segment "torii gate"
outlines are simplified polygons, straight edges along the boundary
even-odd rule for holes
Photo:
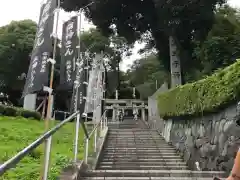
[[[112,104],[110,105],[105,106],[105,109],[112,109],[113,111],[112,120],[115,121],[116,121],[116,115],[118,110],[121,109],[132,109],[136,108],[141,110],[141,114],[142,120],[146,121],[145,115],[145,111],[148,110],[147,102],[142,100],[134,99],[105,99],[105,104]],[[121,106],[121,104],[124,104],[124,106]]]

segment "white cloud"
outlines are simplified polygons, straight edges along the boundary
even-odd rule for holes
[[[232,6],[238,8],[240,8],[240,1],[238,0],[229,0],[228,3]]]
[[[0,26],[3,26],[8,24],[13,20],[17,21],[27,19],[32,19],[32,20],[37,22],[39,17],[40,5],[42,1],[43,0],[1,0],[0,5]],[[137,52],[143,45],[136,43],[135,47],[133,50],[133,54],[131,57],[124,59],[124,61],[121,65],[121,69],[126,70],[127,66],[133,63],[133,61],[139,58],[140,58],[140,56]],[[239,7],[240,9],[240,0],[228,0],[229,4],[234,7]],[[68,19],[70,14],[61,12],[60,15],[61,22]],[[83,19],[83,28],[86,30],[93,26]]]
[[[36,22],[37,22],[39,18],[40,8],[41,4],[43,0],[8,0],[4,1],[2,0],[0,3],[0,26],[3,26],[9,24],[12,20],[17,21],[26,19],[30,19]],[[69,19],[72,14],[73,16],[73,13],[67,13],[62,10],[60,13],[60,23]],[[82,17],[83,26],[85,30],[90,28],[93,25],[86,21],[84,17]]]
[[[15,20],[32,19],[32,20],[37,21],[39,16],[40,8],[40,4],[42,0],[20,0],[22,1],[16,0],[5,0],[7,1],[2,0],[0,3],[0,26],[2,26],[8,24],[13,20]]]

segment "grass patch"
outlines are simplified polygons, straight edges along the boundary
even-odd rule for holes
[[[225,107],[231,103],[235,102],[240,99],[240,70],[240,60],[230,66],[222,70],[217,71],[216,73],[206,78],[196,82],[183,85],[170,90],[167,92],[158,95],[158,104],[160,116],[165,119],[173,117],[186,116],[197,116],[202,114],[216,112]]]
[[[12,117],[0,116],[0,163],[2,163],[10,158],[25,147],[31,143],[39,136],[44,132],[44,121],[36,121],[19,117]],[[50,174],[48,179],[53,180],[57,179],[62,169],[68,165],[73,157],[73,147],[75,127],[75,123],[69,123],[62,128],[53,136],[51,156]],[[43,161],[43,146],[40,146],[21,161],[15,168],[10,170],[2,176],[0,178],[2,180],[34,180],[39,179],[39,175],[41,170],[41,165]],[[83,153],[84,149],[83,144],[84,134],[81,127],[79,134],[79,151],[78,158],[83,160]]]

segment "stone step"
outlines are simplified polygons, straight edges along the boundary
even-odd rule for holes
[[[148,153],[124,153],[126,154],[122,153],[105,153],[104,152],[103,157],[119,157],[124,158],[122,157],[135,158],[147,157],[156,158],[161,158],[165,159],[166,157],[166,159],[177,158],[182,158],[178,155],[172,154],[165,154],[155,153],[157,154],[150,153],[152,154]]]
[[[137,165],[139,164],[131,165],[127,164],[123,165],[119,165],[117,164],[115,165],[111,165],[113,166],[107,165],[100,165],[98,168],[99,170],[103,169],[101,170],[115,170],[113,169],[120,170],[186,170],[189,168],[186,166],[173,166],[157,165]]]
[[[103,149],[106,150],[120,150],[118,151],[125,150],[130,150],[145,151],[152,151],[156,150],[165,151],[176,151],[175,149],[170,147],[171,148],[165,148],[159,147],[161,148],[155,147],[147,148],[143,147],[139,147],[139,148],[134,147],[128,148],[130,147],[116,148],[117,147],[113,148],[106,147],[106,148]]]
[[[108,136],[108,139],[113,140],[132,140],[132,141],[136,139],[137,140],[146,140],[144,141],[155,140],[164,141],[165,143],[165,140],[161,138],[157,137],[153,138],[155,137],[149,137],[149,135],[147,136],[136,136],[138,137],[134,136]]]
[[[127,163],[128,165],[131,164],[138,164],[142,165],[140,164],[158,165],[163,165],[172,166],[170,165],[179,166],[186,166],[186,163],[184,162],[177,162],[175,161],[171,162],[157,161],[153,162],[145,161],[130,161],[122,162],[124,161],[120,161],[118,162],[100,162],[100,165],[113,165],[117,163],[117,164],[121,164],[123,165]]]
[[[150,147],[172,147],[166,144],[152,143],[136,142],[107,142],[106,144],[111,146],[115,145],[113,146],[126,146],[124,145],[131,146],[138,146],[145,145],[143,146],[141,147],[147,147],[145,148]]]
[[[129,141],[109,141],[105,144],[114,145],[112,144],[117,145],[123,145],[121,144],[128,145],[132,145],[130,144],[136,145],[134,144],[139,145],[144,145],[144,147],[149,145],[152,146],[154,145],[156,147],[172,147],[167,144],[160,142],[152,142],[136,141],[131,142]]]
[[[157,142],[157,145],[165,145],[169,146],[166,142],[159,140],[154,141],[150,140],[137,140],[133,141],[129,140],[107,140],[108,143],[135,143],[133,144],[137,143],[141,143],[152,144],[156,144]]]
[[[147,154],[145,153],[152,154],[152,153],[159,154],[176,154],[176,151],[174,150],[166,150],[168,151],[162,150],[137,150],[139,149],[135,150],[131,149],[119,150],[118,149],[112,150],[106,150],[106,149],[102,151],[105,153],[118,153],[127,154],[128,152],[133,153],[143,153]]]
[[[158,162],[183,162],[183,159],[181,158],[173,158],[169,159],[157,158],[145,157],[144,159],[144,157],[133,159],[129,157],[120,158],[114,157],[105,157],[100,161],[103,162],[124,162],[122,163],[126,162],[130,162],[128,161],[135,162],[153,162],[151,163]]]
[[[143,137],[145,138],[152,139],[150,138],[156,139],[154,138],[159,139],[163,139],[164,141],[164,137],[157,135],[159,134],[147,133],[140,133],[142,132],[136,133],[123,133],[118,132],[114,133],[110,133],[109,132],[108,137],[116,137],[118,138],[127,137],[134,138],[132,137],[139,138],[141,137],[142,139]]]
[[[142,136],[144,135],[124,135],[120,134],[118,135],[108,135],[108,138],[111,139],[120,139],[129,138],[130,140],[137,139],[152,140],[150,139],[156,140],[160,140],[164,141],[165,139],[158,136],[150,136],[149,134],[147,135]]]
[[[160,142],[156,141],[157,142],[145,141],[146,142],[142,141],[107,141],[107,144],[116,144],[114,145],[123,144],[136,144],[145,145],[143,144],[148,145],[155,145],[156,147],[159,146],[166,146],[170,147],[169,145],[164,142]]]
[[[140,147],[149,148],[163,148],[161,149],[165,148],[169,148],[169,146],[161,146],[157,147],[156,145],[149,145],[145,146],[144,144],[140,145],[142,144],[134,144],[136,145],[132,144],[116,144],[114,147],[114,144],[109,145],[107,144],[106,143],[106,147],[111,148],[142,148]]]
[[[159,136],[152,136],[148,134],[146,135],[127,135],[120,134],[116,135],[108,135],[108,138],[112,139],[111,138],[123,139],[127,137],[127,138],[132,139],[143,139],[147,140],[148,138],[148,140],[152,139],[156,140],[154,139],[159,140],[165,140],[165,139]]]
[[[154,159],[156,158],[161,159],[159,158],[168,159],[181,159],[181,157],[177,155],[150,155],[150,153],[148,157],[147,154],[141,154],[139,157],[139,154],[129,154],[131,153],[127,154],[104,154],[103,158],[104,157],[105,158],[110,157],[116,159],[127,158],[131,159],[132,158],[146,158],[150,157]]]
[[[112,154],[117,153],[126,154],[131,153],[135,153],[140,154],[138,153],[145,154],[159,154],[157,155],[165,154],[165,155],[167,154],[176,155],[176,151],[172,150],[165,151],[159,150],[135,150],[129,149],[123,150],[119,150],[115,149],[117,150],[103,150],[103,153],[110,153]]]
[[[227,176],[225,172],[217,171],[199,171],[181,170],[91,170],[93,171],[88,171],[83,174],[86,177],[180,177],[216,177],[214,176],[221,177],[225,177]]]
[[[86,177],[82,179],[85,180],[213,180],[213,178],[211,177],[204,177],[206,178],[202,177],[198,178],[199,177],[129,177],[123,176],[125,177]]]

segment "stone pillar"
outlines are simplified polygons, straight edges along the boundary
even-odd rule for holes
[[[145,121],[146,120],[145,117],[145,109],[143,107],[141,111],[142,113],[142,120]]]
[[[142,120],[145,121],[146,120],[145,117],[145,108],[143,103],[142,105],[143,107],[141,109],[142,116]]]
[[[115,119],[116,115],[115,105],[111,105],[113,106],[112,119],[112,121],[116,121],[116,117]]]
[[[169,46],[170,52],[170,59],[171,75],[171,88],[173,88],[177,86],[182,84],[181,69],[180,59],[179,56],[176,44],[172,36],[170,36],[169,39],[169,44],[170,48]]]
[[[27,110],[35,111],[36,109],[36,104],[37,94],[29,94],[25,96],[24,99],[24,103],[23,108]]]
[[[164,128],[163,137],[165,138],[166,142],[170,142],[170,138],[172,125],[172,120],[170,119],[166,120],[168,121],[164,121]]]

